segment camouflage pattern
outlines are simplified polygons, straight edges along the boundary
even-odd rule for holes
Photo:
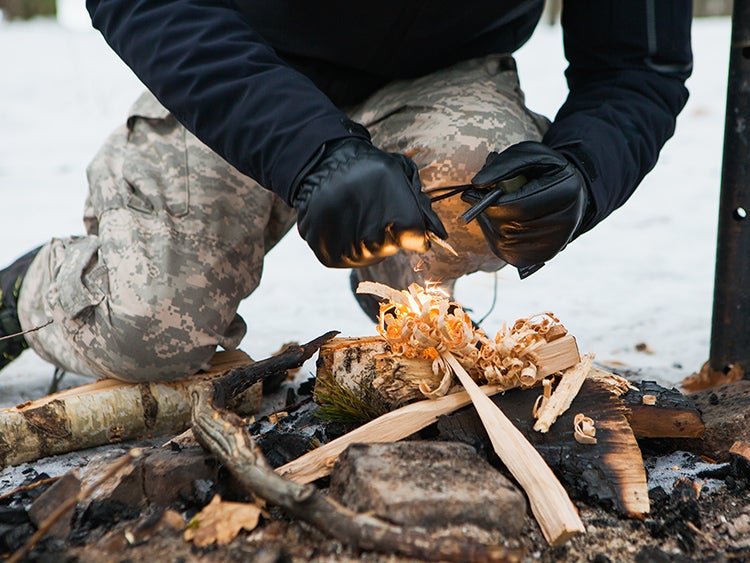
[[[549,125],[548,119],[526,108],[513,61],[508,55],[494,55],[467,61],[418,79],[393,83],[380,90],[352,112],[351,118],[370,129],[374,143],[384,150],[405,153],[413,159],[419,168],[424,191],[429,192],[440,187],[467,184],[482,167],[489,152],[501,151],[510,145],[525,140],[540,140]],[[458,253],[457,257],[435,244],[427,253],[403,251],[374,266],[363,268],[356,272],[359,279],[377,281],[402,289],[414,282],[424,285],[425,281],[438,282],[451,295],[455,280],[464,275],[478,271],[496,271],[506,264],[491,252],[476,222],[467,225],[458,218],[470,206],[455,195],[432,205],[448,231],[450,244]]]
[[[135,104],[126,125],[113,132],[88,169],[90,191],[85,210],[86,236],[54,240],[41,249],[26,275],[19,299],[19,316],[24,330],[39,326],[52,317],[54,324],[26,336],[31,347],[44,358],[65,370],[95,377],[113,377],[133,381],[181,378],[206,366],[217,346],[236,348],[247,328],[237,313],[238,304],[259,285],[264,254],[277,243],[294,222],[294,212],[273,194],[239,173],[189,133],[147,92]],[[368,127],[377,146],[409,155],[417,163],[426,192],[437,187],[467,183],[483,164],[488,153],[524,139],[540,139],[549,122],[526,109],[516,74],[499,55],[462,63],[419,79],[392,83],[349,112],[352,118]],[[360,277],[403,288],[413,281],[440,280],[450,293],[457,277],[479,270],[493,271],[505,265],[490,252],[477,225],[462,225],[457,218],[468,207],[457,196],[436,204],[458,258],[437,247],[424,254],[403,251],[375,266],[357,271]]]
[[[97,377],[106,376],[135,381],[180,378],[206,367],[217,345],[229,349],[237,347],[247,328],[236,312],[240,301],[258,287],[264,256],[294,224],[295,214],[281,199],[238,172],[189,133],[147,92],[135,104],[126,125],[113,133],[88,168],[90,191],[85,208],[86,237],[53,240],[45,246],[32,264],[21,289],[19,315],[23,328],[32,328],[52,317],[54,324],[27,336],[31,347],[50,362],[69,371]]]

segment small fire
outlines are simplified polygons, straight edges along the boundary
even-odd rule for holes
[[[394,355],[431,361],[433,373],[444,375],[437,389],[420,388],[425,396],[435,398],[446,394],[452,386],[452,370],[442,356],[446,352],[452,353],[475,380],[510,387],[532,387],[543,379],[537,376],[537,367],[528,357],[528,353],[546,342],[545,335],[551,327],[561,323],[552,313],[543,313],[517,320],[509,329],[505,324],[492,339],[480,328],[475,326],[459,304],[450,300],[449,295],[436,283],[428,283],[424,288],[415,283],[406,290],[401,291],[373,282],[362,282],[356,292],[376,295],[385,300],[380,306],[378,332],[388,343]]]

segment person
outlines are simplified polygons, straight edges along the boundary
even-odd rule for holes
[[[655,163],[688,97],[685,82],[691,71],[691,3],[683,0],[566,0],[562,14],[569,94],[553,121],[526,108],[512,53],[527,41],[542,16],[543,0],[393,0],[374,4],[337,0],[319,2],[238,0],[234,2],[90,0],[86,4],[94,25],[148,88],[131,109],[126,123],[111,135],[89,166],[84,236],[55,239],[0,271],[0,332],[8,336],[53,322],[40,330],[0,340],[3,366],[28,346],[59,368],[86,375],[137,381],[181,378],[205,368],[217,346],[235,348],[245,334],[245,322],[236,314],[239,303],[259,285],[264,254],[294,225],[324,266],[352,268],[352,285],[370,279],[400,288],[437,279],[450,294],[457,278],[475,271],[495,271],[509,263],[528,276],[624,203]],[[362,307],[372,316],[375,304],[361,297]]]

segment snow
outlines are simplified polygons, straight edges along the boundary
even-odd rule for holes
[[[599,362],[627,367],[644,377],[675,383],[699,368],[708,356],[720,173],[730,29],[729,18],[696,20],[694,27],[695,72],[688,83],[692,96],[679,121],[676,134],[663,150],[660,161],[628,203],[590,233],[582,237],[540,271],[522,282],[510,267],[498,274],[497,306],[482,325],[492,333],[505,322],[540,311],[554,311],[577,338],[582,351],[593,352]],[[128,107],[143,88],[72,4],[66,1],[61,23],[43,20],[10,23],[0,21],[0,195],[3,231],[0,266],[52,237],[82,233],[81,213],[86,190],[85,167],[108,133],[122,122]],[[306,341],[334,328],[346,335],[373,335],[374,327],[359,310],[349,290],[348,272],[323,268],[294,230],[268,256],[261,286],[239,309],[250,329],[241,347],[256,358],[266,357],[287,341]],[[522,85],[530,108],[552,117],[566,95],[560,28],[543,25],[517,56]],[[53,369],[29,351],[0,374],[0,405],[10,405],[44,395]],[[493,301],[494,275],[476,274],[459,281],[455,296],[480,319]],[[65,385],[84,383],[83,377],[67,376]],[[652,353],[637,352],[635,345],[645,342]]]

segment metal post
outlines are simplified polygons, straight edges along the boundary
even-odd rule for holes
[[[721,186],[710,357],[709,364],[712,370],[726,372],[731,365],[739,365],[746,375],[750,377],[750,216],[750,108],[750,0],[735,0],[733,13]]]

